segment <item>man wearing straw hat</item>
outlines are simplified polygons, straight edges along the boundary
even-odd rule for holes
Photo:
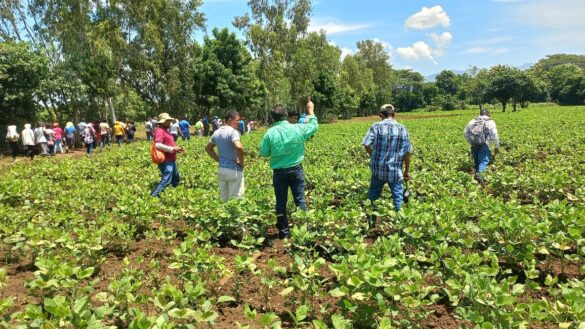
[[[177,121],[167,113],[161,113],[158,117],[157,128],[153,131],[155,148],[165,153],[165,162],[158,164],[159,169],[161,173],[161,181],[151,194],[154,197],[158,197],[163,190],[170,185],[174,187],[178,186],[180,179],[179,172],[176,163],[176,154],[184,150],[180,147],[176,146],[173,136],[169,133],[168,129],[172,123]]]

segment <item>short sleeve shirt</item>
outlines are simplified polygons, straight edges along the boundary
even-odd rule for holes
[[[226,126],[222,126],[214,132],[211,138],[210,142],[218,147],[219,163],[219,167],[224,168],[230,169],[238,171],[242,171],[244,169],[236,163],[237,158],[237,154],[234,142],[240,141],[240,135],[238,131],[230,126],[224,125]]]
[[[409,135],[405,127],[397,122],[393,119],[385,119],[385,120],[375,123],[370,129],[362,141],[362,145],[372,147],[372,153],[370,161],[370,167],[373,175],[380,180],[391,183],[402,181],[403,177],[402,172],[402,165],[405,154],[412,152],[412,147]]]
[[[173,137],[169,132],[162,128],[158,127],[157,127],[154,132],[154,142],[157,143],[161,143],[167,146],[171,147],[175,147],[176,145]],[[165,152],[165,162],[175,162],[176,160],[176,154],[175,152],[169,153]]]

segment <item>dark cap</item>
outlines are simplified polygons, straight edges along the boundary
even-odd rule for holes
[[[488,109],[486,108],[481,108],[480,111],[480,115],[489,115],[490,113]]]

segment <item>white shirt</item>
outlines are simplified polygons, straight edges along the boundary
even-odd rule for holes
[[[24,146],[34,146],[35,144],[35,140],[34,133],[32,129],[30,129],[30,124],[26,124],[25,127],[25,129],[21,132],[22,136],[22,142]]]
[[[473,119],[469,122],[464,131],[465,140],[469,141],[471,140],[470,133],[469,129],[466,128],[470,127],[476,120],[480,119],[487,120],[485,124],[485,128],[487,131],[487,142],[490,144],[495,146],[495,148],[499,148],[499,138],[497,129],[495,121],[491,119],[487,116],[483,115]]]
[[[170,125],[170,133],[174,135],[178,135],[178,131],[179,127],[178,123],[175,122]]]

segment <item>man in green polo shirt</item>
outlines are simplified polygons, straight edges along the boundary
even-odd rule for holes
[[[314,114],[314,105],[310,99],[307,103],[308,123],[303,125],[295,124],[290,124],[287,120],[287,112],[282,106],[278,105],[273,108],[271,112],[271,116],[275,123],[268,130],[263,137],[260,147],[260,156],[265,157],[270,157],[270,165],[273,170],[273,183],[276,201],[277,226],[279,230],[279,238],[286,238],[290,236],[286,211],[288,192],[289,186],[293,195],[295,205],[303,210],[306,210],[305,197],[304,198],[305,181],[302,163],[304,156],[304,142],[310,138],[318,129],[318,121]]]

